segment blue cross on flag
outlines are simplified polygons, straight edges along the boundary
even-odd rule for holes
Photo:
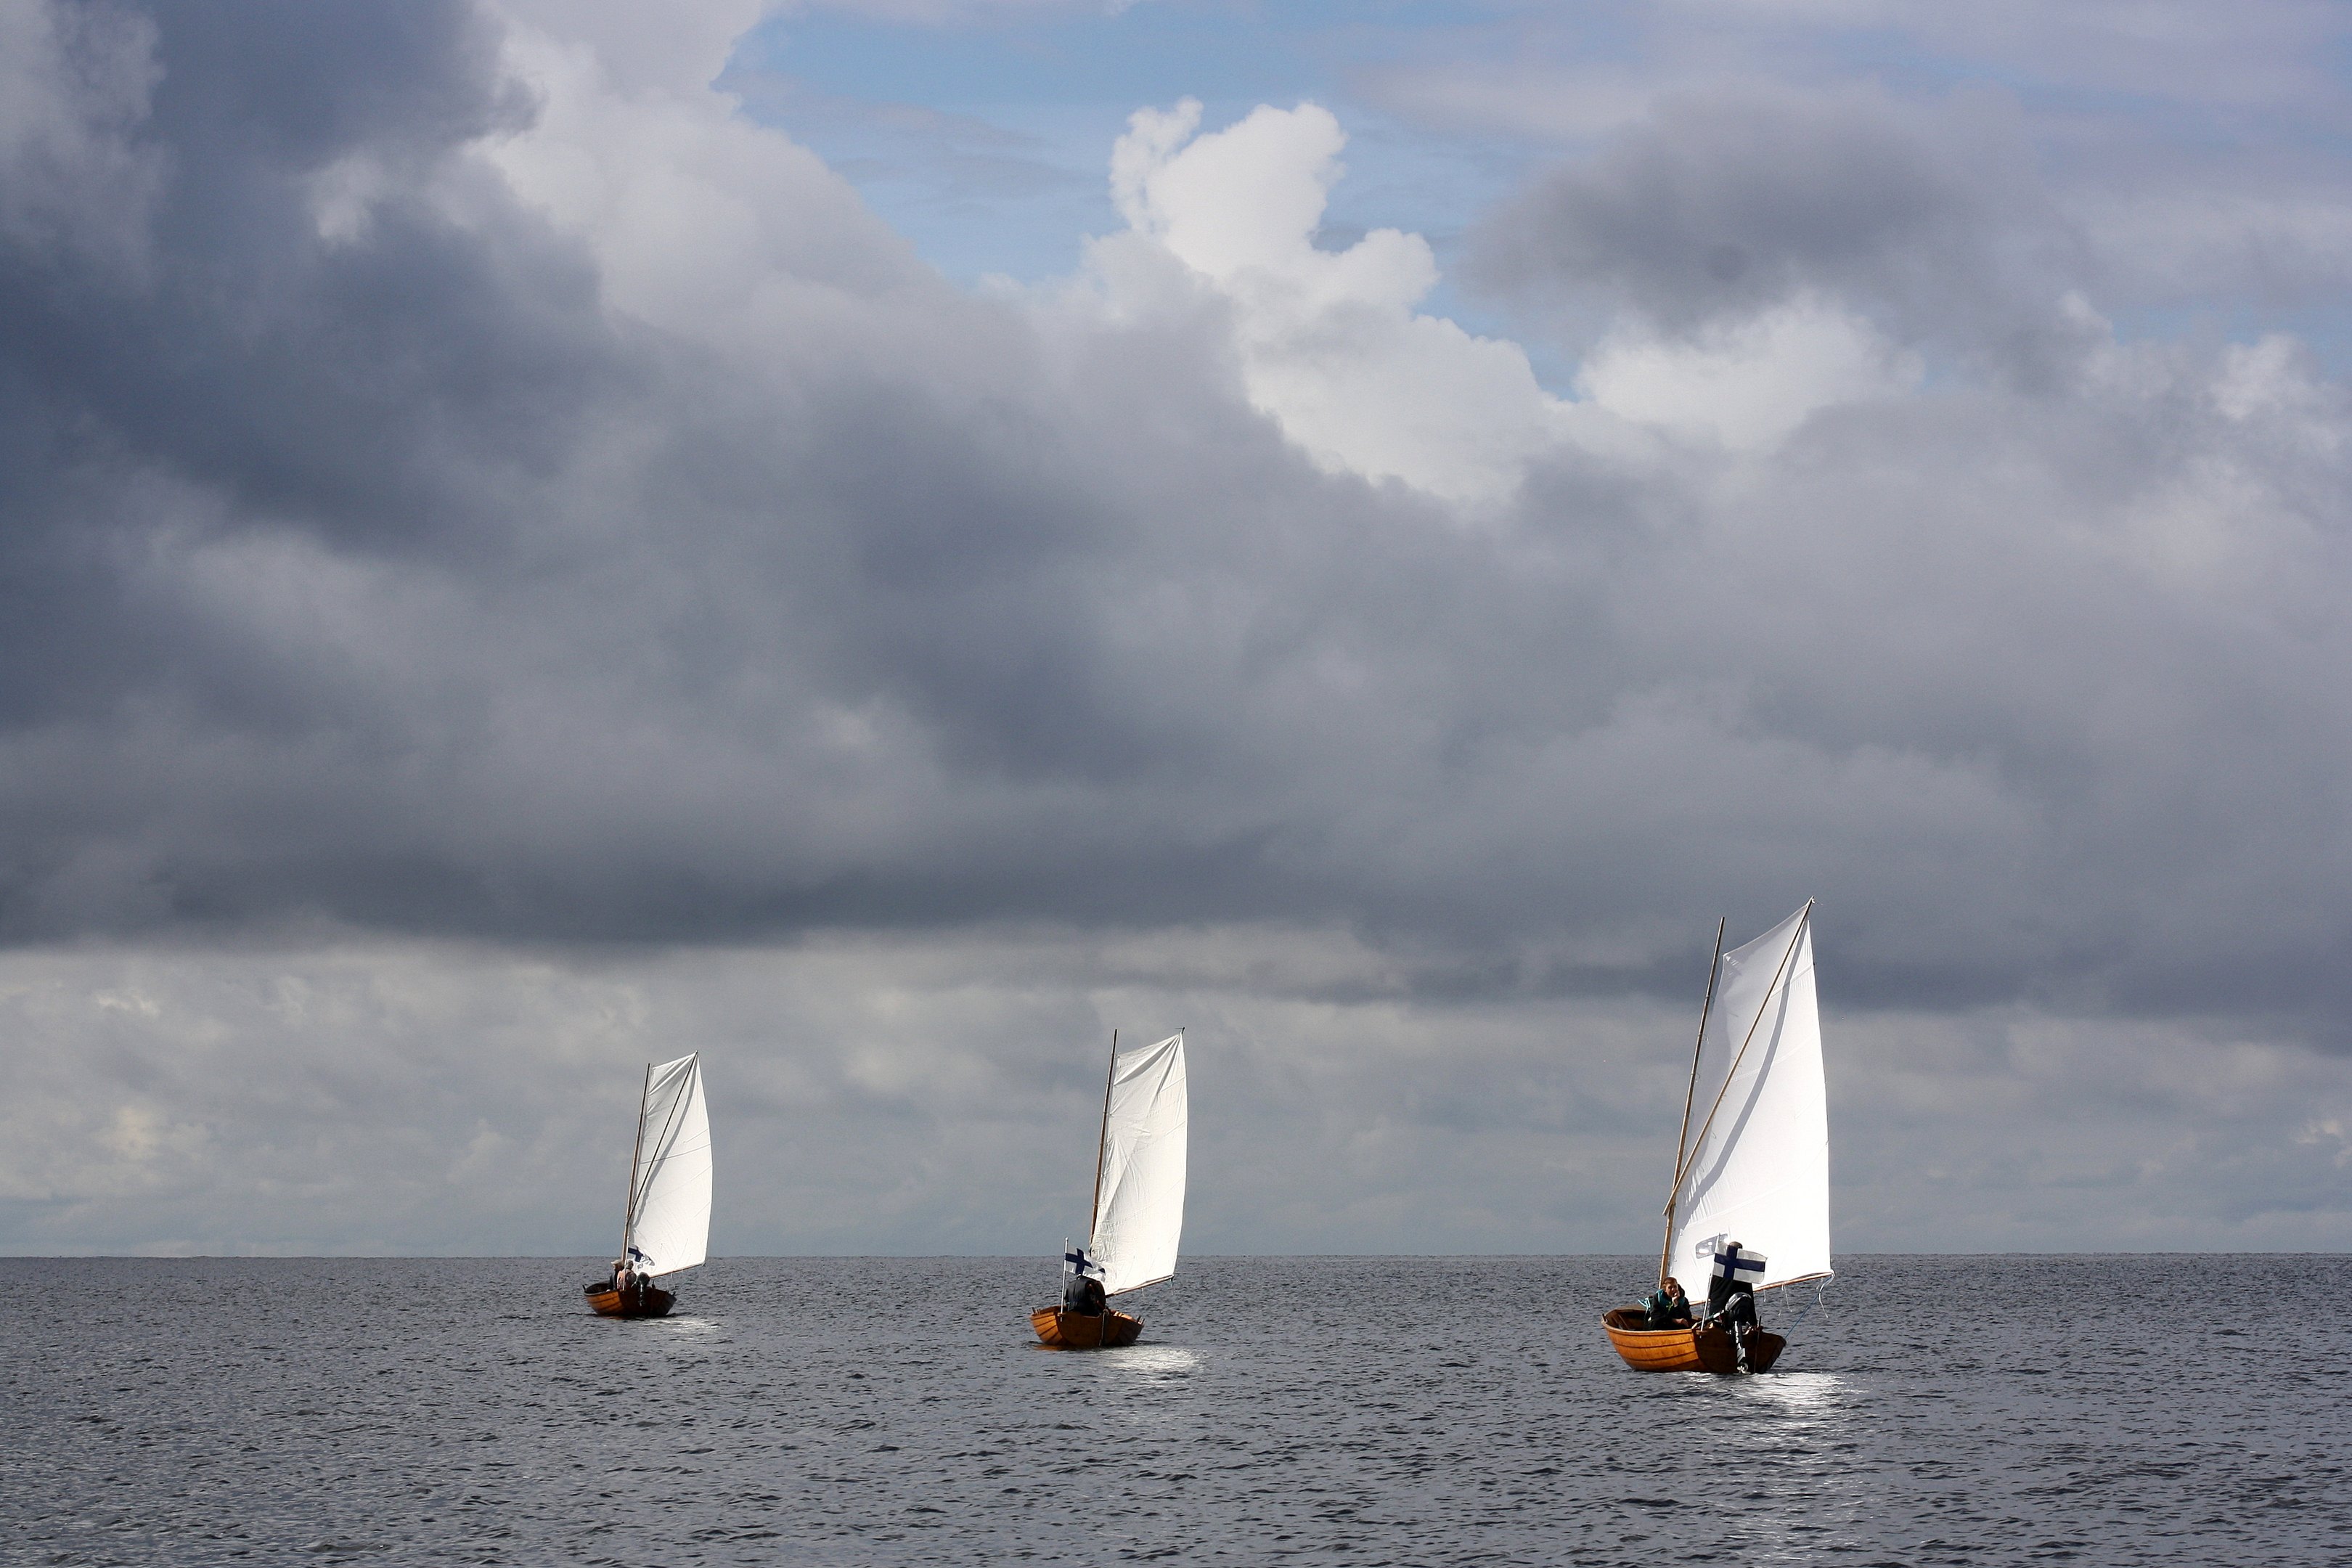
[[[1083,1247],[1070,1247],[1066,1242],[1066,1251],[1064,1256],[1065,1272],[1075,1273],[1083,1277],[1090,1275],[1099,1276],[1105,1273],[1101,1267],[1088,1258]]]
[[[633,1244],[626,1247],[626,1258],[634,1265],[649,1264],[654,1260]],[[639,1268],[638,1272],[645,1271]]]
[[[1736,1243],[1730,1243],[1713,1253],[1713,1273],[1715,1277],[1739,1282],[1743,1280],[1751,1285],[1760,1281],[1766,1269],[1767,1260],[1764,1255],[1744,1250]]]

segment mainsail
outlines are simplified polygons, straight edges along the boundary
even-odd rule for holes
[[[1755,941],[1724,956],[1699,1054],[1721,1063],[1729,1075],[1708,1106],[1674,1194],[1668,1268],[1695,1291],[1704,1289],[1716,1247],[1730,1240],[1769,1259],[1761,1288],[1831,1275],[1826,1100],[1808,905]]]
[[[1187,1167],[1188,1093],[1181,1033],[1151,1046],[1115,1056],[1111,1069],[1099,1155],[1099,1192],[1088,1254],[1100,1271],[1105,1292],[1115,1295],[1169,1279],[1174,1273],[1181,1226]]]
[[[698,1054],[649,1067],[645,1088],[625,1237],[639,1273],[659,1277],[705,1262],[713,1184],[709,1134]]]

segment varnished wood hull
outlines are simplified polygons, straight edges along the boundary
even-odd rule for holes
[[[1030,1321],[1040,1342],[1050,1348],[1078,1350],[1123,1347],[1135,1343],[1143,1325],[1140,1319],[1117,1310],[1098,1315],[1072,1312],[1055,1306],[1034,1310]]]
[[[599,1315],[621,1318],[650,1318],[667,1315],[674,1306],[676,1299],[673,1293],[650,1285],[638,1285],[626,1291],[609,1288],[588,1288],[585,1293],[589,1303]]]
[[[1606,1312],[1601,1322],[1614,1349],[1630,1368],[1652,1372],[1701,1372],[1729,1375],[1738,1372],[1738,1349],[1728,1330],[1713,1326],[1656,1330],[1643,1328],[1644,1315],[1638,1308],[1623,1308]],[[1759,1329],[1748,1334],[1752,1372],[1769,1372],[1786,1345],[1785,1338]]]

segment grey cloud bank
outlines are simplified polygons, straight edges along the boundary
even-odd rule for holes
[[[0,1018],[14,1039],[43,1043],[15,1064],[0,1189],[16,1251],[595,1254],[614,1245],[637,1064],[688,1044],[705,1051],[719,1178],[712,1245],[720,1253],[1036,1253],[1083,1225],[1108,1019],[1142,1031],[1189,1025],[1195,1088],[1187,1246],[1197,1252],[1632,1252],[1650,1248],[1682,1087],[1672,1045],[1696,1025],[1688,1000],[1416,995],[1385,955],[1341,937],[1237,927],[1093,941],[1053,933],[868,938],[598,959],[383,943],[303,953],[32,953],[0,957]],[[1831,1018],[1833,1209],[1844,1249],[2341,1248],[2347,1141],[2338,1063],[2302,1049],[2183,1025],[2080,1025],[2008,1009],[1889,1015],[1843,1007]]]
[[[1189,271],[1142,233],[1108,237],[1068,288],[970,296],[947,287],[815,160],[706,92],[735,17],[659,55],[467,5],[59,7],[7,0],[0,34],[0,924],[12,1044],[0,1246],[290,1249],[593,1249],[613,1104],[645,1056],[706,1047],[722,1159],[773,1206],[720,1210],[721,1250],[991,1250],[1051,1244],[1072,1213],[1094,1041],[1111,1023],[1199,1031],[1203,1247],[1637,1250],[1712,914],[1752,931],[1816,894],[1847,1237],[1874,1246],[2347,1245],[2347,400],[2291,338],[2123,337],[2101,315],[2164,258],[2118,255],[2080,171],[2046,180],[2027,121],[1991,97],[1920,104],[1765,82],[1654,110],[1492,215],[1475,270],[1583,354],[1580,393],[1503,501],[1475,508],[1318,459],[1285,433],[1335,403],[1314,332],[1269,328],[1267,296]],[[1388,320],[1368,293],[1314,328]]]

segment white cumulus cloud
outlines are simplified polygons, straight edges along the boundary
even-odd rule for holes
[[[1142,267],[1119,250],[1148,246],[1173,258],[1227,304],[1249,400],[1328,471],[1400,480],[1447,500],[1477,505],[1513,494],[1529,460],[1569,437],[1574,410],[1542,389],[1518,344],[1471,335],[1453,321],[1413,310],[1439,280],[1435,259],[1423,237],[1383,227],[1335,252],[1315,243],[1347,139],[1334,115],[1313,102],[1288,110],[1264,105],[1224,130],[1201,134],[1202,105],[1188,99],[1171,110],[1139,110],[1112,154],[1112,193],[1130,229],[1093,247],[1095,265],[1118,308],[1134,308]]]
[[[1824,300],[1803,298],[1706,332],[1696,341],[1622,327],[1605,338],[1579,371],[1579,386],[1596,405],[1628,420],[1750,451],[1771,448],[1823,407],[1909,393],[1925,375],[1921,356],[1889,344],[1868,322]]]

